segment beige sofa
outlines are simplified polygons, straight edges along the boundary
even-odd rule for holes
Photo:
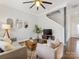
[[[0,59],[27,59],[27,56],[26,47],[22,47],[15,49],[1,53],[0,54]]]

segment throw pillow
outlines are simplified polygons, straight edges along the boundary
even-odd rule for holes
[[[10,43],[4,41],[0,41],[0,48],[5,51],[11,50],[14,49],[14,45],[13,47]]]
[[[61,42],[58,40],[56,39],[51,42],[51,47],[54,49],[58,47],[59,45],[60,47]]]

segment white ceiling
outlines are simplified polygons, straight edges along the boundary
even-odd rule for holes
[[[35,6],[31,9],[28,8],[32,5],[31,3],[27,4],[22,4],[22,2],[27,1],[31,1],[29,0],[0,0],[0,4],[2,5],[9,6],[9,7],[17,9],[27,13],[27,12],[32,14],[36,14],[37,15],[49,12],[54,10],[55,9],[61,7],[59,6],[67,5],[65,4],[69,2],[69,5],[73,5],[77,3],[78,4],[78,2],[77,2],[78,0],[45,0],[50,2],[54,3],[51,5],[47,5],[45,4],[46,9],[43,9],[41,6],[37,12],[37,10]]]
[[[68,10],[71,15],[74,14],[79,14],[79,0],[69,0],[71,1],[67,4]]]

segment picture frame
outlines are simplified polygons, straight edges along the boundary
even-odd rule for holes
[[[16,28],[21,29],[23,26],[23,21],[18,19],[17,19],[15,23],[16,23],[15,27],[16,25]]]
[[[16,23],[15,27],[16,25],[16,28],[20,29],[23,28],[27,28],[28,26],[28,25],[27,21],[17,19],[15,23]]]
[[[11,28],[13,28],[14,23],[12,18],[7,18],[7,24],[11,25]]]

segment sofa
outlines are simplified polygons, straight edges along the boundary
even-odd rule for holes
[[[61,43],[58,47],[54,49],[44,44],[37,44],[37,50],[36,48],[38,56],[42,59],[62,59],[63,53],[63,43]]]
[[[27,59],[27,54],[26,47],[21,47],[19,48],[18,48],[8,51],[1,53],[0,54],[0,59]]]

